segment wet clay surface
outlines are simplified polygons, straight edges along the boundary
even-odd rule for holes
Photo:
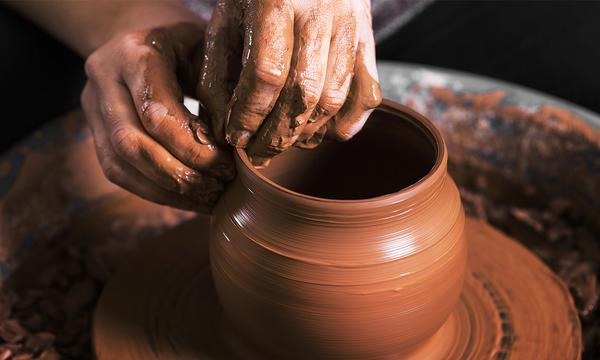
[[[299,150],[284,153],[274,158],[271,165],[261,172],[254,169],[244,151],[238,150],[237,166],[238,176],[216,207],[211,230],[210,247],[211,270],[217,291],[227,317],[249,342],[274,357],[293,359],[319,358],[336,359],[370,359],[409,353],[418,347],[440,327],[453,309],[461,290],[466,266],[466,248],[464,236],[464,216],[457,187],[446,173],[447,154],[440,135],[427,120],[405,108],[385,102],[371,116],[368,127],[354,139],[347,142],[331,142],[314,150]],[[389,166],[362,163],[378,157],[393,159]],[[325,165],[330,171],[318,172]]]
[[[468,212],[487,221],[523,243],[555,271],[571,290],[583,325],[584,340],[587,350],[583,356],[592,359],[600,357],[600,266],[600,199],[597,195],[600,191],[600,133],[591,127],[578,115],[552,104],[526,108],[509,103],[507,92],[501,90],[477,93],[455,92],[435,87],[431,89],[432,98],[444,104],[443,110],[433,105],[428,114],[444,132],[452,157],[450,171],[461,186],[462,201]]]
[[[149,237],[190,217],[190,214],[160,207],[118,191],[100,199],[93,210],[79,214],[77,224],[71,227],[68,232],[61,232],[47,240],[36,243],[24,258],[20,266],[2,286],[0,297],[0,359],[92,359],[90,334],[92,313],[101,291],[125,255],[131,253]]]
[[[120,269],[107,286],[98,305],[94,325],[94,342],[100,359],[170,359],[235,358],[233,354],[242,351],[245,359],[264,358],[253,356],[225,322],[210,277],[207,248],[199,245],[202,240],[207,241],[207,219],[199,218],[167,233],[146,246]],[[491,357],[497,359],[511,358],[515,359],[548,358],[575,359],[581,349],[581,340],[577,316],[567,290],[541,261],[519,244],[482,222],[469,218],[466,225],[469,246],[470,266],[465,286],[457,306],[445,325],[420,350],[405,359],[422,359],[425,354],[438,358],[464,358],[477,359]]]
[[[60,312],[52,322],[44,311],[60,305],[41,306],[37,303],[43,298],[50,298],[45,291],[53,289],[51,303],[61,305],[67,293],[63,289],[87,279],[105,278],[91,275],[91,269],[73,277],[52,269],[61,264],[83,264],[85,270],[97,261],[111,274],[124,258],[156,234],[175,225],[185,218],[182,213],[155,206],[124,192],[105,180],[95,159],[92,141],[78,112],[62,119],[51,129],[38,132],[27,145],[0,160],[0,181],[4,190],[0,204],[2,246],[0,250],[3,279],[9,271],[20,279],[18,289],[3,282],[0,323],[10,329],[21,328],[26,334],[3,337],[0,353],[33,357],[41,353],[26,348],[27,338],[38,332],[52,332],[56,337],[64,331],[57,324],[67,324],[67,317]],[[593,186],[596,182],[579,183],[576,179],[586,179],[585,161],[572,157],[576,148],[583,155],[594,149],[593,145],[561,122],[555,122],[552,112],[521,111],[517,118],[496,118],[495,124],[506,122],[515,125],[514,129],[527,129],[525,138],[534,139],[539,149],[550,149],[554,167],[540,168],[536,173],[551,171],[560,183],[534,183],[545,187],[543,194],[527,179],[519,175],[520,169],[526,169],[528,159],[535,158],[537,166],[544,167],[546,151],[530,157],[531,152],[518,153],[511,142],[500,137],[488,126],[497,106],[472,108],[469,100],[456,93],[457,99],[452,106],[445,105],[425,111],[443,131],[450,148],[450,170],[460,186],[463,203],[468,214],[492,223],[532,250],[561,277],[573,294],[582,321],[585,346],[584,358],[595,359],[599,346],[597,265],[600,261],[600,250],[596,243],[597,232],[590,225],[589,207],[583,206],[581,199],[563,191],[568,188],[580,195],[590,194],[584,185]],[[51,348],[63,358],[93,358],[89,341],[61,343],[55,340]],[[499,173],[487,157],[472,152],[471,147],[486,149],[486,154],[498,154],[499,148],[512,150],[502,153],[502,159],[519,158],[521,166],[504,167],[504,173]],[[95,301],[83,307],[72,320],[88,324]],[[84,218],[98,219],[97,212],[106,214],[96,227],[90,227],[90,221],[79,227],[75,226]],[[559,177],[565,162],[572,164],[573,177]],[[36,285],[41,273],[50,273],[50,286]],[[76,336],[89,339],[89,328],[81,326]],[[531,116],[541,116],[537,126],[530,127]],[[96,280],[100,289],[107,280]],[[414,106],[421,111],[426,108],[415,102]],[[546,190],[559,189],[548,196]],[[588,195],[585,201],[598,201]],[[30,256],[40,260],[25,261]],[[40,246],[31,248],[31,241]]]

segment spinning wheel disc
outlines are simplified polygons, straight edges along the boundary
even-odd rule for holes
[[[199,218],[180,226],[150,243],[117,272],[105,289],[97,306],[93,328],[94,347],[99,360],[110,359],[134,360],[226,359],[235,358],[229,348],[239,355],[240,349],[223,329],[223,318],[210,277],[207,240],[208,218]],[[582,350],[580,325],[571,297],[563,284],[538,258],[522,246],[481,221],[467,219],[466,228],[469,250],[470,268],[459,303],[447,321],[427,343],[417,351],[404,357],[408,359],[530,359],[536,358],[577,359]],[[254,357],[244,353],[243,359]]]

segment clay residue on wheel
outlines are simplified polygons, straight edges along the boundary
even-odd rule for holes
[[[461,187],[461,192],[467,212],[491,223],[517,239],[534,251],[565,281],[575,300],[582,321],[587,354],[600,354],[600,267],[600,216],[600,136],[600,132],[571,111],[552,105],[528,106],[507,98],[507,94],[504,90],[476,93],[471,93],[433,87],[430,91],[432,101],[425,112],[443,131],[450,150],[450,170]]]
[[[200,219],[166,233],[145,246],[114,276],[99,302],[94,325],[94,341],[99,359],[137,360],[152,357],[165,360],[206,358],[235,359],[232,353],[240,355],[240,359],[265,359],[264,355],[258,355],[249,348],[224,319],[208,271],[208,255],[205,248],[194,246],[195,241],[206,240],[207,219]],[[471,265],[459,303],[448,320],[424,347],[403,358],[419,360],[427,357],[443,359],[470,358],[548,358],[577,359],[581,349],[581,336],[575,311],[566,289],[546,267],[531,253],[517,243],[481,221],[467,218],[466,225]],[[539,329],[555,329],[540,332]]]

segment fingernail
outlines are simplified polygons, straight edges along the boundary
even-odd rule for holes
[[[310,138],[308,137],[312,137],[312,133],[303,133],[296,139],[296,143],[295,144],[307,141]]]
[[[240,148],[242,148],[246,147],[249,142],[251,137],[251,133],[247,131],[243,130],[239,130],[241,131],[233,131],[227,134],[226,138],[227,142],[233,146]]]
[[[205,145],[211,145],[212,143],[208,136],[199,129],[197,129],[195,133],[194,132],[197,141],[202,144]]]
[[[325,115],[325,111],[322,107],[317,104],[315,107],[308,120],[308,123],[313,123],[320,119],[321,117]]]
[[[296,128],[300,126],[305,123],[306,119],[305,116],[296,116],[295,118],[294,116],[291,126],[292,128]]]
[[[204,134],[208,135],[210,134],[210,130],[207,124],[197,119],[196,119],[193,124],[196,129],[196,131],[199,131],[203,133]]]
[[[208,126],[200,121],[196,120],[190,120],[189,126],[193,133],[196,141],[204,145],[214,144],[210,137],[210,132]]]
[[[319,141],[315,141],[313,136],[309,139],[305,139],[302,141],[298,141],[293,145],[299,148],[306,149],[312,149],[319,145],[320,143]]]
[[[255,168],[259,169],[264,168],[268,166],[271,160],[271,158],[267,158],[258,156],[252,156],[251,159],[251,161]]]

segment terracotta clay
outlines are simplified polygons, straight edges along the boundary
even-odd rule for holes
[[[107,285],[98,303],[93,324],[93,342],[98,360],[171,360],[194,359],[236,359],[232,352],[240,354],[237,358],[247,360],[266,358],[248,352],[230,330],[217,299],[210,273],[207,247],[209,218],[198,217],[149,242],[123,265]],[[578,359],[582,353],[581,332],[574,304],[565,286],[538,258],[519,244],[481,221],[467,218],[465,228],[469,254],[469,269],[459,301],[447,321],[420,350],[404,358],[417,360],[428,359]]]
[[[242,151],[238,151],[238,177],[221,200],[210,226],[210,265],[207,252],[209,218],[201,218],[181,226],[152,243],[125,266],[109,284],[100,301],[94,321],[94,343],[98,359],[173,359],[358,358],[362,359],[485,358],[579,358],[581,351],[580,325],[569,292],[540,261],[521,246],[481,222],[467,221],[466,228],[457,190],[446,172],[446,153],[440,136],[427,120],[403,108],[386,102],[371,118],[364,131],[348,143],[325,143],[316,150],[295,149],[275,158],[269,168],[257,172]],[[377,165],[377,157],[396,160],[398,164]],[[467,237],[471,268],[466,268]]]
[[[217,291],[226,313],[236,329],[251,343],[265,353],[280,357],[313,358],[368,359],[408,353],[415,350],[444,323],[455,305],[462,287],[466,263],[466,247],[463,235],[464,215],[456,185],[447,174],[447,153],[441,135],[428,120],[406,108],[387,102],[373,114],[364,130],[349,142],[327,142],[313,150],[292,149],[274,158],[270,166],[261,172],[254,169],[243,150],[238,151],[237,164],[239,175],[216,207],[210,242],[212,271]]]

